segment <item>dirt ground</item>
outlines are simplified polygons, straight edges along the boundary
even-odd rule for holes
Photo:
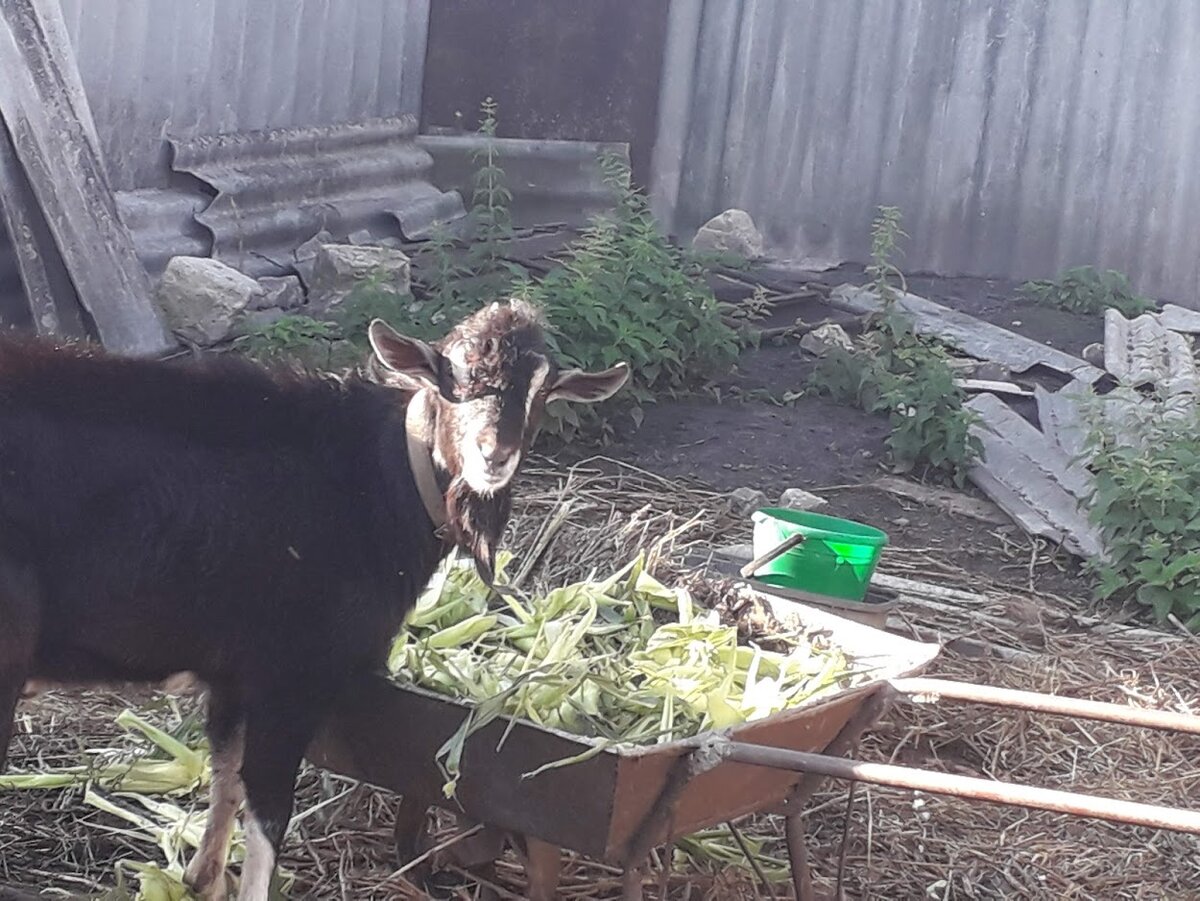
[[[722,398],[707,396],[660,402],[648,407],[642,428],[607,450],[611,455],[670,477],[689,477],[727,492],[743,486],[762,490],[772,501],[791,486],[810,490],[829,501],[820,511],[872,524],[888,533],[892,544],[929,547],[956,557],[964,569],[1007,580],[1025,567],[1012,559],[1014,547],[1038,553],[1038,545],[1012,524],[997,525],[920,504],[872,486],[876,479],[891,474],[886,462],[887,420],[820,397],[804,396],[785,406],[763,399],[801,390],[813,364],[793,341],[781,346],[769,343],[741,355],[737,372],[717,382]],[[1075,354],[1104,336],[1101,319],[1048,308],[1018,295],[1018,283],[991,279],[909,276],[909,291]],[[1034,586],[1061,595],[1083,598],[1089,590],[1074,561],[1063,554],[1054,565],[1036,570]],[[811,324],[830,314],[829,307],[816,299],[781,307],[763,326],[785,325],[799,318]],[[827,284],[866,282],[862,268],[846,266],[819,276]],[[970,483],[961,490],[970,497],[984,498]],[[732,285],[725,298],[744,296],[745,290]]]

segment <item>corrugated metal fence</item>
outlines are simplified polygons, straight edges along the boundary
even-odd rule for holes
[[[654,168],[656,202],[682,236],[727,206],[750,210],[774,249],[793,258],[865,259],[870,218],[879,203],[900,206],[909,235],[906,267],[940,272],[1025,277],[1050,274],[1068,265],[1093,264],[1125,270],[1142,289],[1166,297],[1195,297],[1200,269],[1200,2],[1180,0],[673,0]]]

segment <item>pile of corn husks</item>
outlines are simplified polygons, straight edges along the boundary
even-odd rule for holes
[[[785,653],[739,644],[737,626],[721,622],[717,612],[696,610],[686,589],[668,589],[644,571],[640,557],[612,577],[561,587],[534,599],[502,586],[494,593],[479,579],[471,561],[450,561],[440,569],[410,615],[409,628],[393,644],[389,667],[395,679],[475,704],[463,727],[440,749],[447,796],[454,794],[463,745],[469,734],[500,716],[508,715],[598,741],[595,754],[610,745],[666,742],[767,717],[845,684],[854,675],[843,652],[798,634],[769,637],[790,647]],[[498,562],[498,585],[508,559]]]

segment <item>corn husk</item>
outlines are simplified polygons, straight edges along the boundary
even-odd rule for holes
[[[841,650],[811,643],[802,635],[791,636],[787,653],[738,644],[737,627],[722,623],[715,612],[697,610],[687,590],[668,588],[646,572],[640,556],[607,578],[574,583],[531,598],[503,585],[494,593],[480,580],[471,561],[449,560],[439,571],[409,617],[408,629],[395,640],[388,663],[395,679],[473,704],[460,729],[438,750],[447,798],[456,793],[466,739],[500,717],[519,719],[593,740],[592,751],[550,764],[550,768],[578,762],[615,745],[667,742],[768,717],[834,690],[855,674]],[[503,555],[497,566],[499,584],[510,558]]]

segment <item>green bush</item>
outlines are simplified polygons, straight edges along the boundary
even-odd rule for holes
[[[903,275],[892,262],[900,238],[905,237],[898,209],[882,206],[872,225],[872,262],[867,268],[875,294],[882,299],[883,310],[869,319],[858,347],[852,351],[833,347],[818,362],[809,380],[809,390],[858,407],[868,413],[887,413],[891,429],[885,444],[895,468],[904,473],[923,465],[948,476],[961,487],[982,447],[970,430],[976,417],[963,406],[964,393],[956,386],[948,355],[941,343],[915,334],[911,319],[896,307],[896,292],[889,280],[895,275],[903,286]]]
[[[700,267],[687,253],[669,242],[659,229],[642,194],[629,186],[627,166],[611,155],[602,160],[606,181],[619,198],[613,214],[599,217],[568,249],[564,262],[524,293],[546,313],[553,349],[564,365],[601,369],[625,360],[632,368],[630,386],[608,405],[609,410],[624,405],[636,424],[643,418],[642,406],[658,396],[672,396],[696,386],[705,375],[728,369],[738,356],[738,334],[722,321],[718,304],[702,278]],[[581,431],[609,435],[612,427],[603,409],[553,405],[546,431],[569,438]]]
[[[1098,271],[1094,267],[1086,266],[1067,269],[1055,279],[1030,281],[1021,286],[1020,292],[1043,303],[1076,313],[1101,314],[1106,308],[1115,308],[1127,317],[1134,317],[1155,308],[1154,301],[1134,293],[1125,275],[1115,270]]]
[[[1151,608],[1159,622],[1174,614],[1194,631],[1200,631],[1200,418],[1193,412],[1171,416],[1161,400],[1152,399],[1132,425],[1121,429],[1121,441],[1111,423],[1094,414],[1087,448],[1095,486],[1086,501],[1090,518],[1099,531],[1106,550],[1106,558],[1089,562],[1088,569],[1097,576],[1096,594],[1101,599],[1132,599]],[[1115,394],[1110,394],[1106,402],[1111,404]]]

